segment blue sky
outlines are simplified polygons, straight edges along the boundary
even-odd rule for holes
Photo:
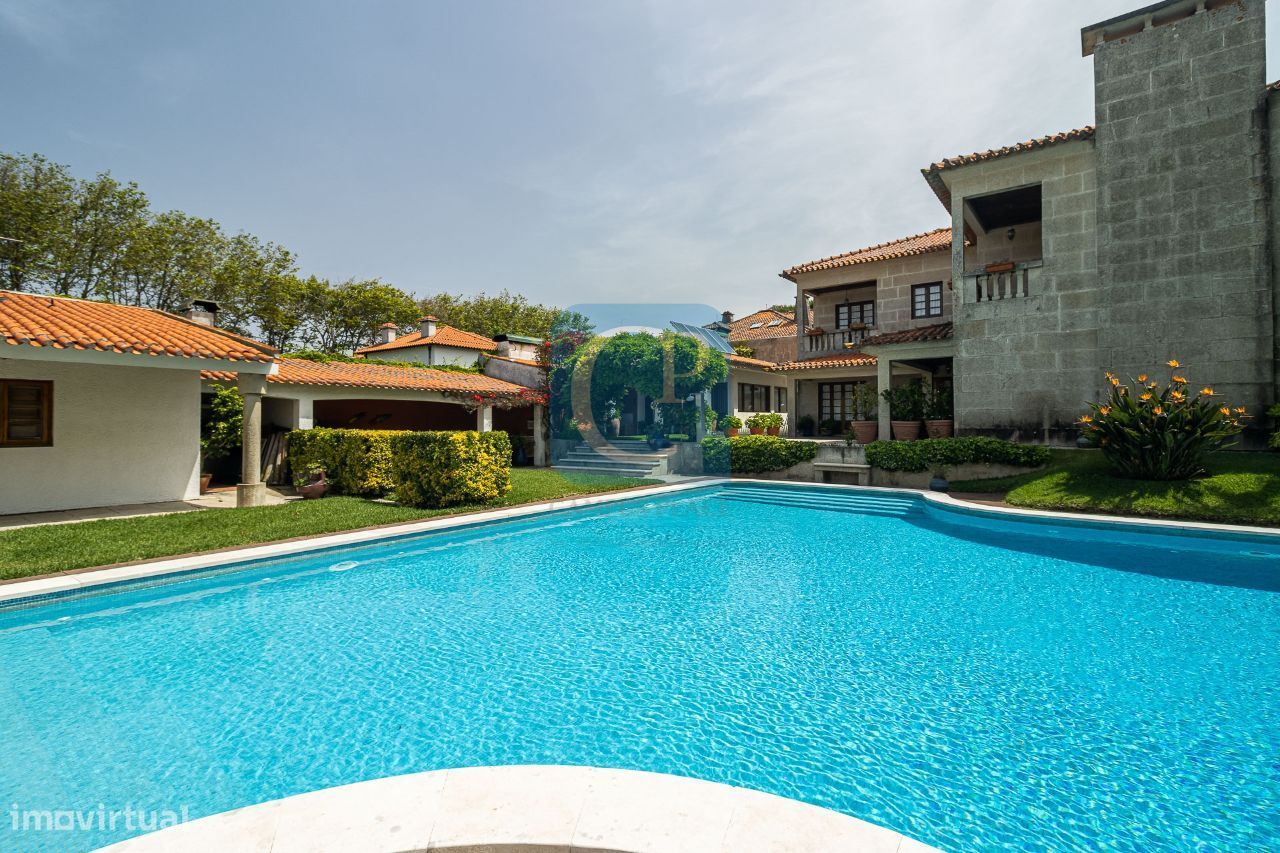
[[[545,303],[656,301],[700,302],[741,312],[793,298],[777,272],[792,264],[947,224],[947,216],[918,173],[930,160],[1092,123],[1091,60],[1080,57],[1079,27],[1144,5],[1142,0],[819,2],[562,2],[116,2],[112,0],[0,0],[0,78],[5,89],[0,151],[43,153],[85,176],[103,169],[142,185],[158,209],[178,208],[281,243],[298,253],[303,271],[330,278],[379,277],[415,293],[514,289]]]

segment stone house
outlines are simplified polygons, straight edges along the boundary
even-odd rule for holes
[[[950,227],[789,268],[781,275],[796,285],[797,305],[813,300],[813,324],[796,323],[797,359],[774,368],[795,378],[795,413],[844,420],[852,383],[876,381],[879,387],[925,374],[954,386],[956,431],[1069,443],[1085,403],[1102,395],[1104,370],[1127,375],[1158,371],[1167,359],[1178,358],[1196,386],[1211,385],[1229,401],[1258,412],[1277,398],[1280,257],[1280,128],[1279,84],[1265,84],[1265,5],[1263,0],[1169,0],[1082,29],[1082,54],[1093,58],[1096,124],[996,149],[939,160],[921,171],[950,218]],[[889,413],[880,407],[882,437],[887,435]]]
[[[355,355],[390,361],[414,362],[429,365],[475,366],[481,353],[497,350],[495,341],[484,336],[439,323],[433,315],[421,318],[419,330],[400,336],[394,323],[385,323],[379,329],[379,343],[355,350]]]

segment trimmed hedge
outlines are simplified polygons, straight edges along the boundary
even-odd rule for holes
[[[991,463],[1033,468],[1047,464],[1051,458],[1049,448],[1037,445],[1029,445],[988,437],[962,437],[954,438],[926,439],[915,441],[876,441],[866,445],[866,459],[869,465],[888,471],[919,472],[939,467],[973,463]]]
[[[392,433],[391,446],[391,469],[397,500],[401,505],[430,508],[439,508],[465,504],[490,503],[510,493],[511,442],[506,432],[446,431]]]
[[[331,487],[335,493],[367,497],[385,495],[393,489],[391,470],[391,437],[397,433],[390,431],[322,428],[295,430],[289,434],[288,456],[295,476],[305,471],[310,464],[317,464],[326,471]]]
[[[779,437],[760,435],[749,435],[730,438],[710,436],[702,441],[704,472],[709,473],[761,473],[786,469],[801,462],[810,461],[817,455],[817,443],[791,440]]]

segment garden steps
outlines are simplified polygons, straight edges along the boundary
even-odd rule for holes
[[[732,487],[714,495],[721,500],[766,504],[895,517],[905,517],[919,513],[921,509],[917,499],[889,494],[882,495],[863,493],[834,492],[829,493],[802,491],[791,493],[779,489],[744,487]]]
[[[622,443],[610,443],[608,453],[601,453],[583,441],[554,463],[554,467],[561,471],[644,478],[665,475],[668,470],[668,461],[674,450],[654,451],[644,442],[637,442],[634,448]]]

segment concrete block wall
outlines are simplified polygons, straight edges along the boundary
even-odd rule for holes
[[[950,281],[952,276],[950,257],[946,251],[935,251],[927,254],[867,263],[839,269],[821,271],[798,276],[798,287],[802,290],[866,283],[865,287],[838,288],[813,294],[814,325],[828,332],[836,331],[836,306],[849,301],[859,301],[874,298],[876,302],[876,334],[920,326],[931,325],[951,320],[951,301],[944,298],[943,317],[911,319],[911,288],[916,284]]]
[[[1274,282],[1271,274],[1268,160],[1277,158],[1267,139],[1264,1],[1239,0],[1097,46],[1095,53],[1098,273],[1106,309],[1097,339],[1099,364],[1126,376],[1150,370],[1173,356],[1181,360],[1195,385],[1212,384],[1228,401],[1256,411],[1274,397],[1276,376]]]
[[[1028,440],[1070,441],[1072,424],[1101,389],[1102,370],[1096,357],[1100,312],[1096,260],[1095,224],[1096,178],[1091,141],[1075,140],[1013,156],[966,165],[942,174],[952,193],[954,302],[956,354],[953,364],[957,429],[963,434],[988,433]],[[1043,263],[1029,297],[978,303],[963,285],[963,271],[983,266],[975,247],[963,248],[964,199],[1037,183],[1042,187],[1041,243]],[[978,235],[980,243],[993,235]]]

